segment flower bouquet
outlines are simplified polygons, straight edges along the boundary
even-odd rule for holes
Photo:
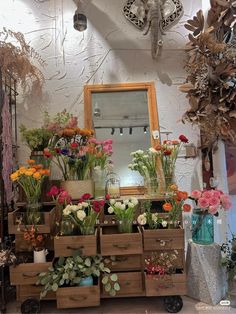
[[[90,200],[91,196],[90,194],[83,194],[77,205],[68,204],[63,210],[63,214],[65,217],[69,217],[75,224],[79,229],[81,234],[85,235],[94,234],[95,230],[95,228],[99,215],[103,208],[105,204],[105,200]],[[108,198],[108,196],[105,197]]]
[[[41,206],[40,201],[42,190],[42,185],[46,177],[50,176],[50,171],[39,164],[35,164],[35,160],[28,160],[28,167],[23,166],[11,174],[11,180],[18,183],[24,191],[26,198],[26,205],[27,211],[25,224],[34,225],[39,224],[41,217],[39,210]]]
[[[165,180],[165,189],[167,193],[167,195],[170,191],[170,186],[174,183],[175,167],[177,157],[181,148],[184,143],[188,143],[188,139],[183,135],[179,135],[179,140],[164,140],[162,144],[155,145],[155,149],[161,161],[162,168]]]
[[[130,153],[133,158],[132,163],[127,166],[132,170],[137,171],[138,171],[141,176],[142,176],[144,180],[144,184],[146,188],[146,192],[148,196],[155,196],[157,195],[159,191],[158,189],[159,185],[158,170],[158,163],[157,156],[158,152],[153,148],[148,148],[150,149],[146,151],[140,150]]]
[[[122,202],[111,199],[110,202],[108,210],[109,215],[110,214],[115,214],[115,218],[118,224],[118,229],[120,233],[130,233],[132,232],[132,228],[134,217],[135,211],[138,204],[138,200],[134,197],[130,197],[132,198],[124,200]]]
[[[201,244],[210,244],[214,242],[214,221],[213,216],[218,216],[220,210],[228,211],[232,205],[229,195],[224,194],[221,190],[196,190],[192,191],[190,198],[195,201],[195,208],[192,217],[192,238],[194,242]]]
[[[148,228],[149,229],[159,229],[166,228],[168,224],[168,223],[165,218],[160,217],[160,214],[155,212],[156,213],[152,213],[151,210],[151,202],[149,201],[145,201],[143,205],[145,210],[145,212],[139,215],[137,219],[138,224],[140,224],[140,225]]]

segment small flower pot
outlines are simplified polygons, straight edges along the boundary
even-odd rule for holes
[[[79,282],[79,286],[93,286],[93,278],[92,276],[88,276],[86,277],[81,279],[80,284]]]
[[[34,263],[45,263],[46,261],[46,256],[48,253],[49,252],[45,249],[43,249],[38,251],[34,250],[33,253],[34,253],[33,257]]]

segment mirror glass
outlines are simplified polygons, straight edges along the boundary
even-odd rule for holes
[[[132,159],[130,153],[139,149],[147,149],[151,146],[150,139],[150,133],[147,96],[147,91],[119,91],[121,92],[92,93],[92,109],[93,127],[95,130],[96,137],[98,140],[111,139],[113,140],[113,151],[112,160],[114,164],[114,170],[120,177],[120,182],[121,186],[143,186],[143,179],[138,172],[132,171],[128,168],[128,164],[130,164]]]
[[[129,170],[128,166],[132,160],[130,153],[139,149],[145,150],[158,143],[159,131],[155,86],[153,82],[147,82],[143,83],[131,83],[115,84],[93,85],[84,85],[84,127],[95,129],[95,135],[98,140],[113,139],[113,154],[111,158],[114,164],[114,171],[119,175],[121,182],[120,186],[122,187],[121,191],[122,195],[133,194],[144,194],[143,183],[143,179],[138,172]],[[153,130],[156,136],[154,140],[153,134]]]

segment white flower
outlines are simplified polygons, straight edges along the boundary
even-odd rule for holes
[[[144,153],[144,151],[142,150],[138,150],[135,152],[139,155],[143,155]]]
[[[132,152],[131,151],[130,156],[135,156],[136,152]]]
[[[122,203],[121,202],[117,202],[114,204],[114,208],[115,207],[119,209],[121,209]]]
[[[71,207],[70,209],[71,205],[67,205],[63,210],[63,214],[64,216],[68,216],[71,212]]]
[[[126,199],[122,202],[126,205],[130,202],[128,201],[130,200]]]
[[[143,155],[144,160],[145,159],[148,159],[150,157],[147,155]]]
[[[153,213],[152,216],[153,223],[154,221],[156,223],[158,218],[158,214],[157,213]]]
[[[83,208],[83,207],[82,203],[79,203],[78,206],[77,210],[78,209],[79,210]]]
[[[129,169],[132,169],[133,167],[132,163],[131,165],[130,163],[128,166]]]
[[[111,199],[110,202],[111,205],[113,205],[117,202],[113,199]]]
[[[131,202],[130,202],[127,204],[129,208],[134,208],[136,206]]]
[[[112,208],[111,205],[108,209],[108,213],[111,214],[114,212],[113,206]]]
[[[121,204],[120,208],[121,210],[125,210],[126,206],[125,204]]]
[[[86,213],[82,210],[78,210],[77,213],[77,218],[82,221],[83,221],[86,216]]]
[[[137,221],[140,225],[145,225],[147,222],[147,220],[145,216],[143,215],[145,214],[142,214],[138,216]]]
[[[168,223],[167,221],[163,220],[162,223],[161,223],[163,227],[166,227]]]
[[[80,210],[79,206],[75,205],[70,205],[70,208],[71,212],[74,212],[78,210],[79,208]]]
[[[136,206],[138,203],[138,199],[134,197],[130,197],[132,198],[130,199],[132,203]]]
[[[157,152],[152,146],[150,149],[149,147],[149,152],[153,154],[156,154]]]
[[[90,205],[86,202],[82,202],[81,205],[82,203],[82,207],[86,208]]]

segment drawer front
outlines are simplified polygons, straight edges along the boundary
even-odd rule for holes
[[[64,308],[71,308],[84,307],[99,306],[100,304],[100,292],[99,285],[97,286],[73,287],[63,288],[59,288],[56,293],[57,303],[57,308],[63,309]]]
[[[146,296],[156,296],[177,295],[184,295],[187,293],[186,282],[186,276],[183,274],[175,274],[177,275],[173,275],[163,278],[164,279],[157,278],[153,278],[150,276],[145,276],[145,280]]]
[[[166,249],[163,249],[152,252],[148,251],[145,251],[143,255],[144,261],[145,264],[145,259],[146,259],[150,258],[153,254],[154,253],[156,257],[158,257],[159,258],[161,254],[163,254],[167,253],[169,257],[168,259],[170,259],[170,258],[173,253],[172,263],[173,267],[180,269],[183,269],[185,264],[184,257],[185,257],[184,250],[177,250]],[[176,250],[177,251],[178,254],[176,254]]]
[[[44,272],[46,272],[51,265],[52,267],[52,265],[51,261],[47,263],[29,263],[21,264],[15,267],[11,266],[10,269],[10,281],[12,285],[29,285],[34,284],[37,282],[39,273]]]
[[[127,295],[142,294],[143,290],[142,277],[142,273],[140,272],[129,272],[125,273],[117,273],[118,278],[118,282],[120,286],[120,292],[119,290],[116,294],[116,296],[122,295]],[[103,292],[104,296],[110,295],[105,291],[105,290],[103,285]]]
[[[83,255],[87,256],[96,255],[97,253],[97,239],[96,235],[79,235],[77,236],[65,236],[55,237],[54,240],[54,251],[55,257],[64,256],[72,256],[75,250],[81,250],[82,254]]]
[[[142,255],[118,255],[120,256],[115,256],[115,258],[114,262],[106,264],[111,270],[112,271],[121,271],[136,270],[140,270],[142,267]]]
[[[145,230],[144,228],[143,233],[144,251],[153,251],[162,249],[184,249],[184,230],[182,229],[165,229],[149,230]]]
[[[101,235],[101,253],[103,256],[108,255],[127,255],[138,254],[142,254],[143,251],[142,246],[142,237],[140,233],[131,233],[129,234],[109,234]]]
[[[17,297],[17,301],[21,301],[22,302],[27,299],[30,298],[35,298],[39,300],[42,287],[41,286],[31,285],[18,285],[17,287],[16,285]],[[56,298],[56,293],[52,291],[49,291],[45,297],[44,296],[43,300],[55,300]]]

